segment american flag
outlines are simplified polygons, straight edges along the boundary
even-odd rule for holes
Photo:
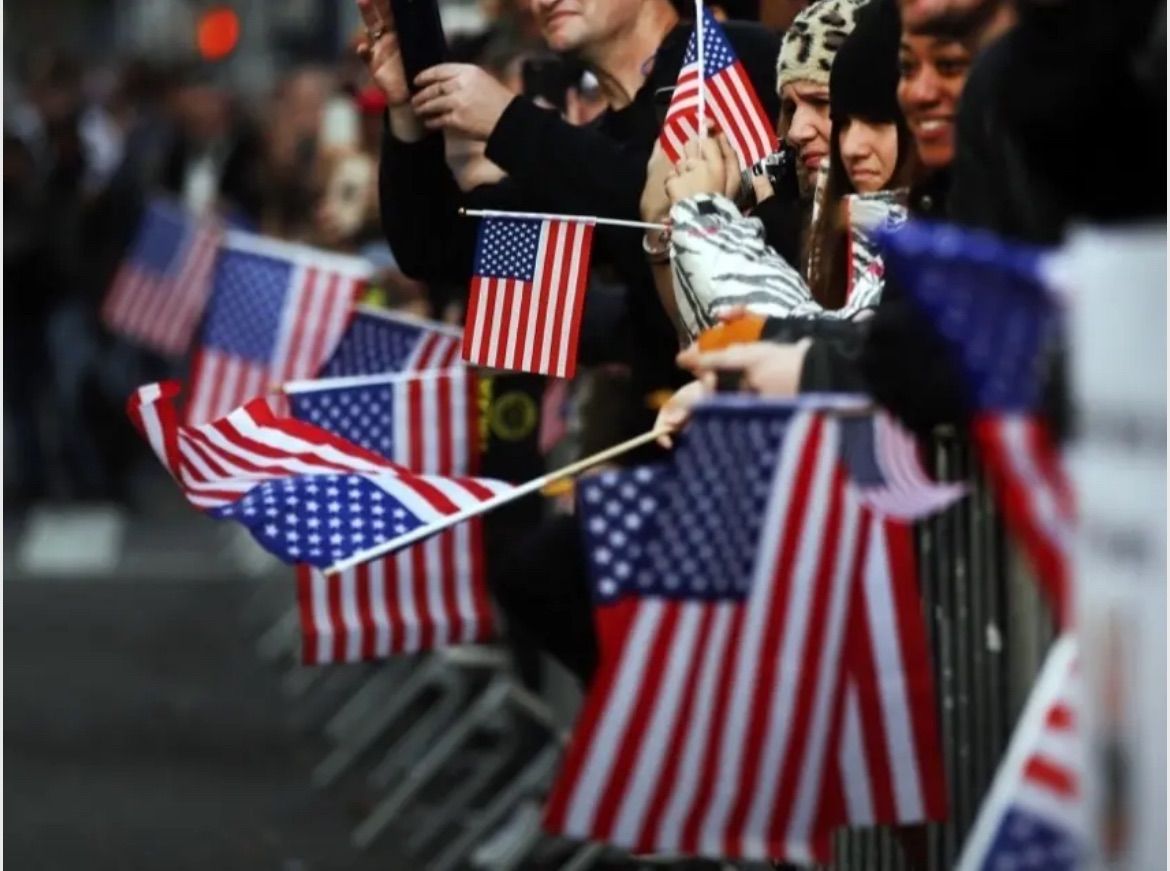
[[[321,377],[379,374],[450,367],[456,364],[461,344],[462,330],[441,323],[359,305],[333,353],[321,369]]]
[[[289,563],[305,563],[322,568],[411,531],[428,526],[510,489],[500,482],[463,476],[420,475],[312,424],[276,415],[264,399],[253,400],[223,417],[201,425],[178,425],[173,403],[180,389],[177,381],[142,386],[128,401],[128,413],[192,504],[212,516],[233,519],[244,525],[264,548]]]
[[[741,168],[752,166],[774,150],[776,139],[772,120],[768,117],[742,64],[737,58],[721,27],[708,10],[703,11],[703,66],[705,112],[727,136],[738,157]],[[698,109],[700,84],[696,35],[692,33],[671,101],[667,109],[660,141],[665,153],[673,163],[681,160],[686,143],[698,136]]]
[[[930,652],[913,550],[913,530],[905,523],[865,510],[859,572],[850,605],[847,627],[845,688],[837,760],[844,821],[850,825],[907,824],[946,818],[946,787]]]
[[[491,610],[486,588],[480,520],[474,519],[393,555],[329,576],[307,566],[297,567],[304,661],[308,664],[371,659],[450,644],[484,640],[492,634]],[[476,469],[478,424],[476,379],[471,371],[460,366],[451,369],[407,372],[389,376],[326,379],[290,396],[291,414],[339,435],[355,444],[415,471],[441,475],[470,474]]]
[[[181,357],[187,350],[210,295],[212,271],[224,229],[215,220],[187,214],[179,206],[156,199],[147,206],[132,247],[117,273],[103,304],[102,317],[108,328],[162,354]]]
[[[350,316],[356,295],[371,270],[365,261],[231,231],[227,236],[216,264],[213,289],[191,375],[191,394],[186,412],[186,423],[200,424],[223,416],[251,399],[265,395],[274,384],[315,375],[334,350]]]
[[[862,506],[846,482],[839,458],[839,433],[831,418],[784,405],[727,397],[698,408],[668,465],[603,473],[580,483],[581,509],[594,583],[601,659],[547,808],[546,825],[553,832],[614,843],[635,850],[755,859],[827,860],[832,819],[826,817],[825,787],[835,767],[836,747],[831,743],[840,709],[843,635],[858,551]]]
[[[951,505],[967,491],[964,485],[934,482],[921,466],[914,437],[882,410],[840,417],[842,459],[850,484],[865,508],[857,576],[848,619],[843,714],[837,760],[844,818],[850,825],[901,824],[943,819],[946,812],[946,785],[936,713],[936,702],[926,626],[922,611],[911,523]]]
[[[1078,717],[1079,673],[1077,669],[1075,640],[1066,634],[1054,643],[956,867],[961,871],[1012,871],[1017,868],[1068,871],[1088,866],[1083,774],[1085,767],[1082,733]]]
[[[510,218],[485,218],[480,225],[464,335],[463,356],[469,362],[486,367],[530,372],[567,378],[572,377],[576,368],[578,336],[588,277],[593,225],[588,222]]]
[[[1007,523],[1023,543],[1061,621],[1068,621],[1069,554],[1074,512],[1072,491],[1055,443],[1040,416],[1047,353],[1056,338],[1060,314],[1056,297],[1044,286],[1045,251],[1009,244],[990,234],[964,231],[946,225],[912,222],[899,230],[882,234],[887,266],[903,284],[953,351],[968,387],[970,407],[974,410],[972,432]]]

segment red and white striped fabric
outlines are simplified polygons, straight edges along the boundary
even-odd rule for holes
[[[187,351],[208,299],[215,260],[223,234],[222,226],[214,219],[197,217],[184,212],[180,207],[159,200],[149,204],[140,224],[135,241],[118,271],[103,303],[102,318],[108,328],[164,355],[181,356]]]
[[[173,405],[181,387],[174,381],[147,385],[138,389],[128,401],[127,413],[193,505],[207,511],[235,503],[262,482],[305,476],[357,473],[366,475],[388,492],[401,494],[424,518],[436,520],[481,503],[512,488],[508,483],[460,476],[443,477],[417,474],[316,426],[275,414],[264,399],[254,400],[219,419],[198,426],[180,425]]]
[[[254,398],[266,395],[273,385],[314,376],[334,350],[350,318],[357,295],[370,273],[370,266],[363,260],[262,238],[250,234],[233,232],[228,233],[216,264],[213,289],[192,371],[186,423],[197,424],[219,418]],[[283,413],[283,399],[272,397],[274,408]]]
[[[942,483],[934,481],[926,472],[921,463],[917,441],[911,433],[899,424],[887,412],[879,411],[873,414],[874,454],[884,482],[881,486],[862,487],[860,492],[865,503],[874,511],[882,515],[907,520],[918,520],[945,509],[967,493],[967,486],[961,483]]]
[[[1060,624],[1065,627],[1071,623],[1072,598],[1069,593],[1071,552],[1075,518],[1074,496],[1053,440],[1042,422],[1031,414],[995,414],[979,415],[973,423],[973,431],[986,471],[996,492],[1007,525],[1020,536],[1024,548],[1035,565],[1037,580],[1045,589]]]
[[[603,658],[546,810],[546,825],[551,831],[618,844],[642,852],[673,852],[752,859],[827,860],[830,829],[839,820],[826,818],[825,788],[837,761],[833,741],[841,691],[843,639],[863,510],[838,461],[838,427],[832,420],[802,412],[790,424],[765,512],[759,554],[747,600],[629,598],[598,617]]]
[[[463,359],[483,367],[531,372],[565,378],[573,377],[576,367],[578,338],[588,278],[593,225],[583,221],[540,220],[512,218],[484,218],[481,223],[469,298],[463,348]]]
[[[956,866],[959,871],[1026,867],[1067,869],[1093,867],[1089,847],[1090,829],[1086,806],[1085,777],[1087,761],[1083,727],[1078,718],[1081,704],[1076,642],[1071,635],[1062,635],[1053,644]]]
[[[303,662],[310,665],[377,660],[396,654],[432,649],[446,645],[487,641],[494,633],[491,605],[486,590],[481,520],[474,519],[390,557],[382,558],[329,577],[308,566],[297,566],[298,603],[301,617]]]
[[[305,664],[360,661],[454,644],[487,640],[495,631],[486,586],[481,523],[477,518],[396,554],[328,577],[306,566],[299,567],[297,577]],[[474,474],[479,463],[477,381],[473,373],[461,366],[450,370],[402,373],[380,379],[384,394],[367,393],[388,416],[390,458],[415,471],[444,475]],[[359,407],[360,399],[351,405],[358,420],[335,418],[336,427],[346,434],[356,422],[355,439],[374,447],[382,447],[370,428],[361,423],[376,416]],[[364,392],[376,379],[360,378],[322,380],[318,385],[354,383],[354,387],[344,389]],[[292,405],[299,416],[307,413],[296,396]],[[457,345],[447,350],[457,354]]]
[[[837,766],[845,822],[850,825],[906,824],[946,818],[946,782],[940,741],[930,652],[915,568],[911,527],[866,511],[864,535],[860,548],[859,575],[851,603],[846,642],[846,673]]]
[[[737,155],[741,169],[749,168],[774,150],[776,138],[772,120],[768,117],[742,64],[736,57],[720,25],[708,11],[703,12],[703,46],[705,74],[704,109],[720,131],[724,132]],[[665,118],[660,141],[666,155],[676,164],[682,157],[685,145],[698,135],[698,109],[700,88],[703,82],[700,76],[696,38],[692,34]]]

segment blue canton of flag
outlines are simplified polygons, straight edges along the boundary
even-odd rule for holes
[[[793,411],[791,407],[729,402],[697,409],[668,465],[602,473],[580,482],[582,514],[596,598],[605,603],[628,593],[679,598],[718,599],[747,597],[758,549],[758,541],[782,440]]]
[[[1034,410],[1040,403],[1045,352],[1053,340],[1059,310],[1043,283],[1044,250],[1006,243],[990,233],[966,231],[944,224],[911,221],[898,230],[879,233],[887,267],[927,315],[941,336],[953,347],[976,408],[1009,411]]]
[[[292,263],[251,252],[224,250],[215,270],[216,292],[209,307],[204,332],[204,346],[258,363],[267,363],[273,356],[286,301],[291,288]]]
[[[982,866],[983,871],[1024,871],[1031,868],[1037,871],[1073,871],[1082,867],[1082,853],[1079,843],[1066,827],[1046,821],[1043,817],[1025,810],[1013,808],[1004,817],[990,849],[990,855]]]
[[[296,418],[322,427],[361,447],[374,452],[388,459],[395,459],[394,431],[395,401],[396,392],[392,384],[376,384],[356,388],[352,387],[289,394],[291,414]]]
[[[710,78],[734,64],[738,60],[721,27],[709,10],[704,9],[704,78]],[[683,62],[683,66],[696,63],[698,59],[696,38],[692,32]]]
[[[320,568],[326,568],[349,556],[411,531],[436,518],[434,511],[425,512],[418,507],[394,492],[401,489],[394,476],[317,475],[288,478],[260,483],[238,501],[209,511],[214,516],[234,519],[245,525],[265,548],[289,562],[305,562]]]
[[[487,278],[512,278],[524,281],[532,281],[536,268],[542,225],[542,221],[535,219],[492,218],[483,221],[476,249],[474,274]]]
[[[460,339],[459,332],[437,323],[366,309],[359,309],[347,329],[333,354],[321,371],[321,377],[375,374],[449,366],[457,362]]]
[[[191,223],[188,217],[171,209],[155,207],[148,212],[142,231],[132,249],[131,256],[140,266],[158,273],[166,273],[178,266],[183,244]]]

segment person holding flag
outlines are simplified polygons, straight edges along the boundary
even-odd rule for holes
[[[580,59],[595,75],[609,107],[591,127],[577,127],[509,91],[476,66],[443,63],[408,81],[388,0],[358,0],[368,38],[359,49],[388,104],[380,171],[381,216],[387,238],[405,274],[428,282],[467,283],[475,263],[477,221],[458,216],[459,209],[520,210],[637,220],[650,153],[659,135],[666,99],[676,84],[693,28],[681,22],[670,0],[538,1],[533,8],[544,39],[555,52]],[[488,561],[508,568],[488,581],[504,612],[584,681],[595,668],[594,634],[589,612],[584,557],[576,518],[562,515],[535,527],[525,519],[518,535],[507,535],[508,552]],[[616,410],[622,427],[612,435],[618,440],[648,430],[655,414],[648,400],[654,393],[675,388],[683,378],[672,362],[678,347],[675,331],[659,304],[638,230],[597,226],[593,242],[593,262],[610,268],[624,289],[624,322],[584,331],[606,337],[607,347],[580,347],[581,362],[629,364],[634,405]],[[773,85],[778,38],[760,25],[728,21],[724,32],[770,119],[779,113]],[[500,181],[462,192],[444,158],[444,144],[468,139],[486,143],[486,156],[508,175]],[[488,519],[487,539],[495,541],[494,528],[508,526],[511,508]]]

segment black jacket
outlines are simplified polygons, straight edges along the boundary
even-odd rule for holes
[[[472,271],[476,221],[457,216],[458,207],[552,212],[637,219],[648,159],[660,129],[661,112],[654,102],[655,90],[674,86],[691,30],[689,23],[672,29],[658,50],[652,71],[628,108],[606,112],[590,127],[576,127],[519,96],[510,103],[487,142],[486,156],[508,173],[508,179],[462,194],[445,163],[441,136],[431,134],[418,143],[405,144],[384,133],[380,178],[381,215],[387,239],[403,272],[422,281],[466,284]],[[628,362],[641,392],[680,384],[680,374],[673,363],[678,339],[656,295],[638,230],[599,227],[595,234],[593,265],[609,267],[626,289],[630,347],[605,349],[604,359]],[[774,87],[774,67],[779,48],[779,37],[759,25],[728,22],[724,28],[771,118],[779,113]],[[587,296],[585,317],[589,317],[590,300]]]

